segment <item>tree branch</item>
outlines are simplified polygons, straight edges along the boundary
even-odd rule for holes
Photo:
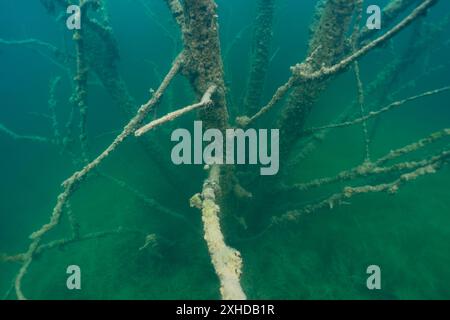
[[[90,171],[95,168],[129,136],[133,133],[154,105],[158,103],[171,81],[179,71],[183,62],[183,54],[180,54],[175,60],[171,69],[156,92],[148,102],[140,107],[137,113],[128,123],[123,130],[107,148],[100,155],[87,165],[80,171],[76,172],[62,184],[64,188],[63,192],[59,194],[57,201],[52,213],[50,221],[38,230],[31,234],[30,238],[32,241],[25,255],[25,260],[16,278],[15,286],[17,297],[21,300],[26,299],[21,288],[21,281],[26,273],[41,240],[42,236],[54,228],[59,223],[62,211],[67,201],[75,189],[76,185],[85,178]]]
[[[9,129],[2,124],[0,124],[0,132],[4,133],[8,136],[15,140],[26,140],[36,142],[51,143],[50,139],[44,137],[31,135],[21,135]]]
[[[450,155],[450,150],[446,150],[439,155],[422,162],[423,165],[410,172],[401,174],[398,179],[391,182],[374,185],[366,185],[355,187],[345,187],[341,192],[334,194],[326,199],[318,202],[314,204],[308,205],[302,209],[290,211],[279,217],[273,217],[271,225],[286,221],[295,221],[301,216],[313,213],[321,209],[326,208],[332,209],[337,205],[341,205],[346,200],[350,199],[356,195],[368,193],[385,192],[392,194],[396,193],[401,186],[406,183],[417,179],[422,176],[435,173],[438,170],[444,165],[448,163],[448,159]]]
[[[395,159],[406,154],[412,153],[429,145],[450,136],[450,128],[438,131],[425,138],[404,147],[391,151],[386,155],[373,162],[366,162],[352,169],[343,171],[333,177],[316,179],[306,183],[296,184],[290,187],[282,187],[283,191],[290,191],[295,190],[304,191],[337,182],[352,180],[358,178],[376,174],[381,174],[404,170],[405,169],[412,169],[426,165],[425,160],[399,163],[388,167],[381,167],[387,162]],[[436,160],[440,160],[433,156],[429,161]]]
[[[343,59],[339,62],[329,67],[322,66],[318,71],[311,72],[306,66],[306,61],[290,68],[293,74],[285,84],[279,87],[269,103],[265,106],[256,114],[249,119],[247,118],[240,118],[241,125],[244,124],[248,125],[252,122],[271,109],[272,109],[275,104],[282,99],[293,85],[298,83],[322,80],[343,71],[352,63],[368,53],[375,48],[379,47],[398,33],[408,26],[419,17],[427,12],[427,10],[437,3],[437,0],[426,0],[399,23],[383,35],[374,40],[349,56]]]
[[[365,55],[372,50],[380,46],[408,26],[419,17],[426,14],[427,10],[437,3],[439,0],[426,0],[417,7],[405,18],[390,30],[383,35],[372,41],[360,49],[338,63],[329,67],[323,67],[317,71],[313,72],[309,72],[306,70],[299,64],[292,68],[292,72],[298,76],[299,80],[304,81],[308,81],[317,80],[329,77],[342,71],[348,67],[353,62]]]
[[[167,122],[172,121],[185,114],[195,110],[201,108],[207,107],[213,103],[211,97],[217,88],[217,85],[211,85],[204,94],[199,103],[193,104],[172,112],[162,117],[151,122],[135,131],[135,136],[137,137],[141,136],[151,130]]]
[[[204,237],[206,241],[213,265],[221,285],[220,289],[221,295],[224,300],[245,300],[246,296],[240,284],[240,278],[242,271],[242,259],[239,251],[226,245],[220,225],[220,207],[218,204],[218,199],[220,192],[220,166],[215,165],[210,168],[208,179],[204,182],[202,193],[194,196],[191,200],[191,205],[201,209],[204,228]]]

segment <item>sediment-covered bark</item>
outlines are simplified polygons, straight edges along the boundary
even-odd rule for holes
[[[211,97],[211,103],[200,110],[199,117],[206,128],[214,128],[224,131],[228,126],[228,116],[225,92],[224,76],[220,45],[217,6],[214,0],[184,0],[185,26],[182,30],[185,49],[185,63],[183,71],[190,81],[199,98],[206,92],[211,85],[216,86],[215,93]],[[204,227],[204,235],[215,271],[220,280],[221,288],[221,295],[223,299],[245,299],[246,297],[240,285],[240,276],[242,268],[242,261],[239,251],[226,245],[220,225],[220,217],[224,210],[223,199],[228,195],[231,188],[233,177],[231,168],[223,165],[219,166],[215,165],[209,168],[209,177],[205,180],[200,198],[203,199],[197,203],[202,212],[202,219]]]
[[[204,123],[205,127],[223,130],[228,126],[228,115],[225,94],[225,88],[223,66],[221,55],[217,9],[217,6],[213,0],[185,0],[185,19],[186,27],[183,31],[183,35],[185,48],[186,64],[183,71],[190,81],[199,99],[212,83],[218,87],[213,97],[213,105],[201,110],[199,114],[200,118]]]
[[[18,299],[25,299],[22,289],[22,280],[34,259],[45,250],[64,246],[75,242],[123,233],[123,229],[80,235],[77,227],[72,227],[73,236],[41,244],[45,235],[59,224],[64,210],[70,209],[68,202],[72,194],[89,173],[96,169],[123,141],[133,134],[140,136],[138,129],[152,108],[157,105],[173,79],[182,68],[198,95],[203,97],[200,102],[175,111],[153,121],[142,129],[144,133],[193,110],[201,109],[200,118],[207,126],[223,130],[228,126],[228,121],[218,29],[215,0],[166,0],[182,30],[186,48],[178,57],[163,82],[150,100],[140,108],[111,144],[96,158],[79,171],[74,173],[63,184],[63,190],[58,197],[49,222],[45,224],[30,236],[32,242],[25,253],[14,255],[0,254],[0,262],[17,262],[22,264],[14,283]],[[346,34],[355,4],[361,4],[361,0],[328,0],[323,8],[323,12],[311,41],[309,58],[292,68],[293,75],[277,92],[266,110],[282,99],[289,90],[294,89],[282,120],[286,150],[302,135],[364,123],[406,103],[423,97],[450,91],[449,86],[427,92],[398,101],[376,111],[366,114],[362,108],[361,117],[307,130],[303,129],[304,121],[318,96],[332,76],[341,72],[368,52],[386,42],[422,14],[438,0],[426,0],[404,21],[382,36],[361,48],[353,48],[354,52],[337,63],[346,48]],[[306,183],[297,184],[284,190],[303,191],[328,185],[369,177],[383,178],[384,182],[373,184],[364,183],[358,186],[348,186],[324,199],[311,203],[298,210],[292,210],[274,220],[264,232],[279,222],[295,220],[300,216],[340,205],[356,195],[379,192],[396,193],[402,185],[425,175],[434,173],[449,163],[450,155],[449,148],[422,159],[397,162],[399,157],[409,154],[450,136],[448,127],[421,140],[390,152],[377,160],[368,159],[362,164],[331,177],[316,179]],[[239,251],[227,245],[221,227],[220,219],[225,210],[230,211],[230,206],[224,206],[223,196],[226,192],[223,186],[229,175],[223,174],[229,167],[213,165],[207,166],[208,176],[204,181],[202,191],[191,198],[191,205],[201,209],[204,236],[214,269],[220,281],[220,291],[223,299],[246,299],[241,285],[242,261]],[[90,46],[87,52],[87,59],[113,97],[123,107],[128,106],[132,109],[134,105],[116,68],[117,51],[107,24],[97,24],[95,20],[88,20],[87,32]],[[111,180],[142,198],[156,210],[181,219],[186,219],[181,215],[166,208],[113,178]],[[41,142],[52,142],[45,138],[18,135],[0,124],[0,131],[15,139],[22,139]],[[137,250],[143,250],[155,241],[155,234],[144,234],[146,243]],[[357,70],[359,94],[363,96],[361,79]],[[67,3],[63,0],[40,0],[44,3]],[[279,201],[273,194],[274,189],[272,184],[269,190],[273,202]],[[242,194],[247,193],[236,184],[235,191]],[[71,212],[66,212],[72,225]],[[397,161],[387,167],[387,161]],[[391,3],[402,3],[406,1],[395,0]],[[97,39],[101,45],[96,46]]]
[[[76,51],[76,74],[74,78],[75,87],[75,91],[71,99],[75,106],[79,111],[80,117],[79,130],[80,132],[79,137],[81,148],[81,159],[83,163],[87,163],[89,159],[88,150],[87,121],[87,115],[88,111],[87,102],[87,96],[88,90],[87,86],[88,74],[88,68],[84,35],[84,29],[74,31],[73,40],[75,41]]]
[[[240,278],[242,271],[242,259],[239,251],[230,247],[225,243],[220,224],[221,209],[219,205],[221,193],[220,186],[220,166],[214,165],[209,171],[209,177],[204,181],[202,193],[198,194],[191,198],[191,206],[195,206],[202,211],[202,218],[204,230],[204,235],[215,271],[220,281],[220,289],[221,295],[224,300],[245,300],[246,296],[240,284]]]
[[[386,28],[392,25],[398,17],[402,15],[408,8],[419,3],[422,0],[392,0],[382,9],[382,26]],[[365,27],[361,32],[360,41],[363,42],[367,40],[380,30],[375,29],[371,30]]]
[[[309,56],[314,52],[314,58],[306,61],[305,69],[313,72],[319,70],[323,65],[328,66],[334,64],[342,56],[345,51],[346,45],[346,34],[349,28],[351,22],[352,16],[357,0],[329,0],[321,10],[323,10],[322,14],[309,45]],[[280,134],[280,156],[283,157],[288,155],[293,146],[299,138],[306,119],[317,100],[319,95],[325,88],[328,81],[326,81],[320,80],[301,83],[293,90],[288,99],[287,104],[279,122]]]
[[[244,103],[245,110],[248,115],[252,115],[257,111],[260,106],[261,98],[269,65],[271,44],[273,36],[273,28],[274,6],[275,0],[259,0],[254,25],[252,52],[251,65],[251,70]]]

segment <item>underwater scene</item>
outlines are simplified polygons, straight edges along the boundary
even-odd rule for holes
[[[0,0],[0,300],[220,300],[369,300],[450,299],[450,1],[442,0]]]

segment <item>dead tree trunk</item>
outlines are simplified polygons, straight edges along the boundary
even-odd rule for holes
[[[185,51],[185,63],[183,71],[190,81],[199,98],[214,84],[217,88],[215,94],[211,97],[212,103],[199,112],[199,118],[203,121],[205,128],[214,128],[224,131],[228,126],[228,114],[226,101],[223,65],[220,46],[218,18],[216,10],[217,6],[214,0],[184,0],[185,17],[182,29]],[[204,227],[205,238],[215,271],[220,281],[220,291],[223,299],[245,299],[246,297],[240,285],[240,277],[242,270],[242,260],[238,251],[226,245],[221,229],[220,220],[223,210],[223,199],[230,189],[232,178],[231,167],[222,165],[213,165],[209,171],[209,176],[204,183],[203,192],[192,199],[200,198],[196,206],[202,210],[202,219]],[[178,23],[183,24],[178,18]]]

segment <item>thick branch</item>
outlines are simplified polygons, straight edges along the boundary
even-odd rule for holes
[[[26,273],[41,240],[42,236],[54,228],[59,223],[63,208],[74,190],[77,184],[84,179],[91,170],[95,168],[129,136],[134,132],[154,105],[158,103],[171,81],[179,71],[183,62],[183,54],[180,54],[174,62],[171,69],[158,89],[150,100],[145,104],[140,107],[137,113],[128,123],[120,134],[115,139],[110,146],[91,162],[80,171],[76,172],[69,178],[63,182],[64,191],[58,197],[57,202],[53,210],[50,222],[44,225],[30,236],[32,240],[28,250],[25,254],[25,261],[16,277],[15,286],[17,297],[22,300],[26,299],[21,290],[21,283],[22,279]]]
[[[241,127],[248,127],[256,120],[266,113],[276,105],[287,93],[293,86],[295,84],[296,78],[293,76],[291,76],[288,81],[288,82],[278,88],[268,104],[261,108],[257,113],[250,117],[245,116],[237,117],[235,122]]]
[[[208,179],[204,182],[202,193],[194,196],[191,200],[191,206],[195,206],[202,210],[202,219],[204,227],[204,237],[206,241],[213,265],[221,285],[220,289],[221,295],[224,300],[245,300],[246,296],[240,284],[240,278],[242,271],[242,259],[239,251],[226,245],[220,225],[220,208],[218,204],[218,200],[220,192],[220,166],[214,165],[210,170]]]
[[[73,38],[75,40],[76,52],[76,74],[74,78],[75,86],[75,90],[71,101],[75,104],[75,108],[78,108],[80,116],[79,129],[79,137],[81,149],[81,155],[83,163],[87,163],[89,159],[88,152],[87,129],[87,114],[88,110],[87,103],[87,93],[88,69],[84,36],[85,33],[83,28],[75,31]]]

